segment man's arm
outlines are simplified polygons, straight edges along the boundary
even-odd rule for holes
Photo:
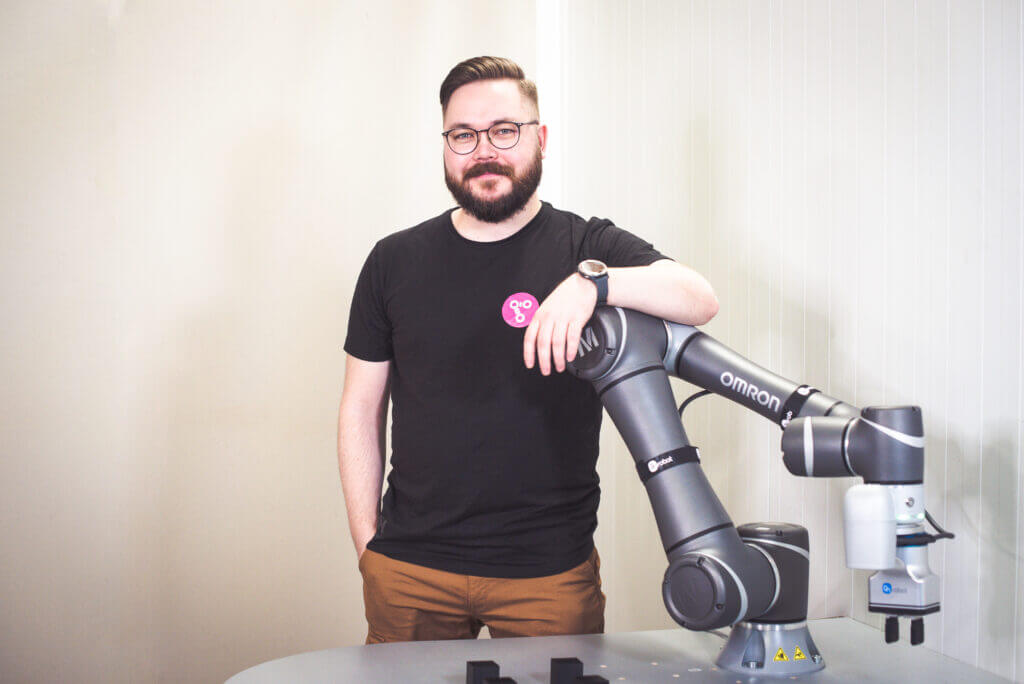
[[[718,311],[718,301],[709,283],[696,272],[669,259],[664,259],[642,267],[608,268],[608,305],[628,308],[679,323],[701,325],[709,321]],[[542,374],[549,375],[552,365],[558,373],[564,371],[566,362],[575,358],[582,329],[593,313],[597,297],[596,285],[576,273],[562,282],[540,305],[524,336],[524,363],[531,369],[536,359]]]
[[[352,539],[359,557],[363,554],[367,544],[376,533],[385,459],[385,429],[390,386],[391,361],[371,362],[347,355],[344,387],[339,413],[338,440],[338,455],[340,472]]]
[[[662,259],[648,266],[623,268],[608,268],[608,305],[632,309],[673,322],[691,325],[703,325],[716,315],[718,310],[718,301],[710,284],[697,272],[670,259]]]

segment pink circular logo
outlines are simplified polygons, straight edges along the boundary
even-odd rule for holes
[[[517,328],[527,327],[538,307],[537,299],[533,295],[524,292],[520,292],[509,296],[505,301],[502,308],[502,315],[506,323],[511,326]]]

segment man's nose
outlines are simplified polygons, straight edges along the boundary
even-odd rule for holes
[[[473,158],[478,160],[491,159],[497,156],[497,149],[492,144],[486,132],[482,132],[478,134],[478,141],[477,146],[473,152]]]

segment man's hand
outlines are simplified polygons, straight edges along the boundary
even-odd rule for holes
[[[552,363],[557,372],[563,372],[567,363],[575,358],[582,329],[594,312],[597,299],[597,289],[594,283],[574,273],[559,284],[540,305],[525,333],[524,340],[524,361],[527,368],[533,368],[536,355],[542,375],[550,375]]]

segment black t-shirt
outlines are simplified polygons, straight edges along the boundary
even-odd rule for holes
[[[586,258],[596,258],[611,266],[641,266],[665,257],[648,243],[602,219],[585,220],[544,203],[538,215],[517,233],[496,242],[474,242],[458,234],[451,221],[452,209],[415,227],[387,236],[374,246],[358,278],[350,314],[345,352],[367,361],[392,360],[392,466],[377,533],[368,547],[393,558],[451,572],[492,577],[540,577],[564,571],[586,560],[592,548],[600,492],[596,466],[602,409],[591,384],[564,372],[545,376],[524,366],[522,346],[525,327],[539,304]]]

